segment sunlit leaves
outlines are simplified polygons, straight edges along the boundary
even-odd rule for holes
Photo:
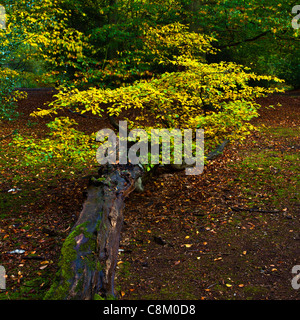
[[[196,50],[212,50],[208,38],[188,32],[185,26],[178,24],[152,29],[145,33],[145,43],[150,49],[150,44],[154,55],[165,65],[173,64],[177,71],[173,72],[166,72],[156,78],[137,81],[133,85],[121,86],[115,89],[99,89],[92,87],[83,91],[73,88],[61,90],[56,96],[56,100],[52,104],[52,110],[37,111],[35,115],[43,116],[62,108],[72,108],[79,112],[84,113],[89,111],[102,117],[106,113],[114,116],[118,116],[129,109],[139,109],[136,119],[130,122],[133,127],[142,126],[149,130],[153,127],[142,123],[148,123],[150,119],[155,119],[155,128],[205,128],[206,142],[206,147],[211,148],[224,139],[244,139],[250,132],[252,126],[248,124],[249,120],[258,115],[257,110],[259,105],[254,102],[255,98],[274,92],[279,91],[276,87],[267,89],[263,87],[249,85],[250,81],[263,81],[283,82],[279,79],[274,77],[256,75],[248,68],[229,62],[214,63],[210,64],[204,63],[200,56],[196,54]],[[170,54],[175,46],[178,50],[174,56]],[[154,34],[158,36],[154,44],[153,39]]]
[[[49,68],[56,69],[63,73],[68,67],[77,68],[80,66],[80,61],[84,56],[83,52],[85,48],[92,48],[88,42],[87,37],[77,30],[69,27],[67,23],[70,16],[69,12],[60,8],[60,1],[56,0],[52,1],[48,0],[33,0],[29,6],[27,1],[2,1],[7,11],[7,28],[0,31],[0,52],[4,54],[2,62],[0,58],[0,63],[7,63],[11,57],[17,58],[19,52],[23,52],[23,56],[19,59],[39,59],[43,60],[43,64]]]
[[[60,117],[47,124],[51,131],[49,137],[39,140],[33,137],[17,135],[14,139],[13,144],[21,150],[24,154],[24,160],[26,165],[37,165],[54,161],[55,163],[58,159],[61,163],[63,162],[71,164],[79,164],[77,163],[86,164],[95,161],[96,144],[95,143],[93,137],[75,129],[74,127],[77,123],[74,120],[67,117]]]

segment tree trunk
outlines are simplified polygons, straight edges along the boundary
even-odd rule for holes
[[[59,266],[59,270],[56,275],[56,279],[47,293],[44,299],[67,299],[90,300],[95,298],[95,294],[103,297],[114,296],[114,280],[119,244],[121,228],[123,223],[123,211],[125,198],[134,190],[136,181],[143,175],[143,171],[139,165],[129,165],[107,165],[100,168],[99,172],[100,178],[91,178],[91,184],[88,189],[88,195],[78,220],[63,244]]]
[[[108,17],[108,23],[109,25],[114,27],[117,23],[118,19],[118,12],[117,10],[118,0],[110,0],[109,3],[110,9]],[[108,45],[107,58],[110,60],[114,59],[117,57],[118,45],[118,41],[115,40],[115,38],[111,38]]]
[[[115,164],[117,165],[107,165],[100,167],[99,174],[99,178],[92,178],[88,191],[88,195],[78,220],[63,244],[59,265],[59,269],[56,275],[56,279],[47,293],[44,299],[52,299],[67,300],[71,299],[88,300],[101,297],[106,298],[110,296],[115,296],[114,289],[114,280],[119,244],[121,229],[123,222],[123,211],[125,198],[135,189],[136,185],[141,189],[141,178],[148,178],[141,166],[129,164],[123,165]],[[227,139],[213,151],[206,156],[207,160],[211,160],[221,154],[229,141]],[[183,164],[178,167],[175,165],[168,165],[174,170],[182,170],[190,166]],[[154,169],[158,168],[157,164]]]

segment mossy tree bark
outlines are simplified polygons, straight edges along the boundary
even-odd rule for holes
[[[59,264],[59,269],[56,275],[56,279],[47,293],[44,299],[58,299],[67,300],[72,299],[87,300],[94,299],[95,295],[99,295],[103,297],[114,296],[114,278],[118,252],[121,228],[123,223],[123,211],[125,198],[134,190],[136,181],[143,175],[143,171],[139,165],[107,165],[99,169],[99,178],[92,179],[88,191],[87,199],[84,204],[83,209],[76,223],[64,243],[62,249]]]
[[[140,165],[131,165],[133,164],[121,165],[117,164],[115,165],[107,165],[100,167],[98,178],[92,178],[88,191],[88,197],[84,204],[83,209],[75,225],[63,244],[59,265],[59,269],[56,275],[56,279],[47,293],[44,299],[52,299],[67,300],[71,299],[86,300],[90,300],[96,298],[114,296],[114,279],[121,229],[123,222],[123,216],[124,200],[140,183],[141,177],[145,180],[151,176],[151,172],[146,174]],[[229,141],[226,140],[206,156],[206,160],[212,160],[221,154]],[[177,166],[173,165],[166,166],[173,170],[182,170],[190,166],[185,164]],[[158,166],[154,166],[153,173],[155,173]]]

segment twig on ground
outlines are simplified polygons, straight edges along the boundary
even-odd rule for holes
[[[280,211],[276,209],[274,210],[264,210],[252,208],[243,208],[231,207],[229,208],[233,211],[239,212],[244,211],[254,212],[263,213],[279,213]]]

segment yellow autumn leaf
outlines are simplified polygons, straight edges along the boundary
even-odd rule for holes
[[[222,260],[222,257],[217,257],[219,258],[215,258],[214,261],[217,261]]]

